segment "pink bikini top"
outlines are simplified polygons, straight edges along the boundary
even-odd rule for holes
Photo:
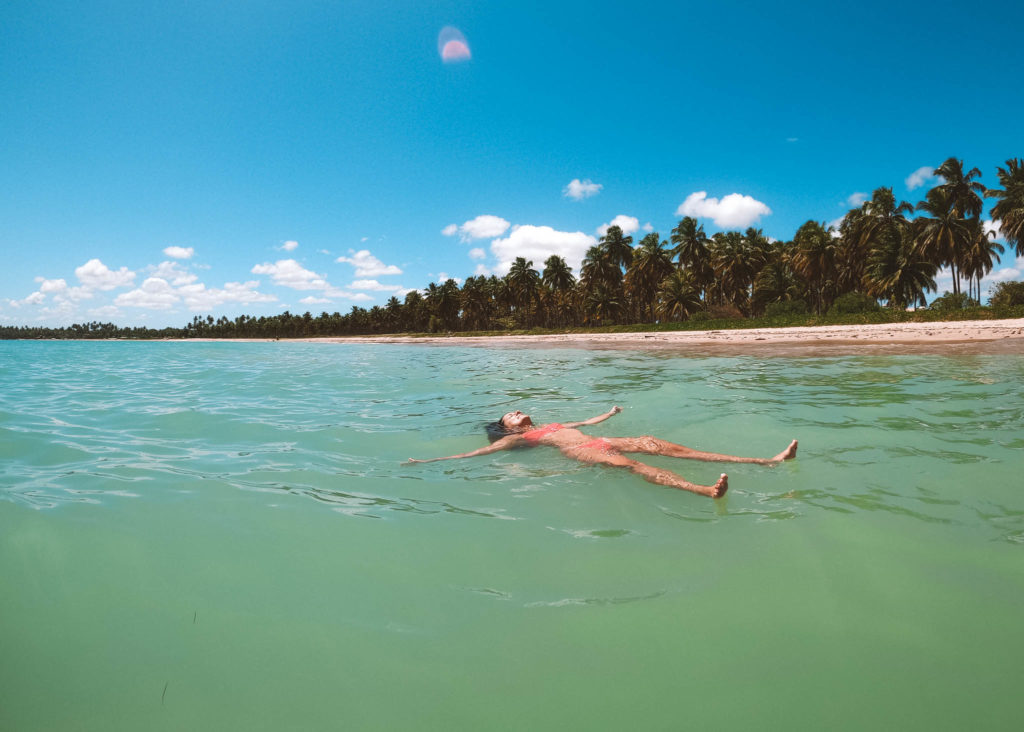
[[[522,433],[522,437],[529,442],[537,442],[543,437],[558,430],[563,429],[563,425],[559,423],[553,423]]]

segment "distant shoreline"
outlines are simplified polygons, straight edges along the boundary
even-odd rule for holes
[[[949,352],[954,353],[1024,353],[1024,318],[998,320],[911,322],[880,324],[834,325],[694,331],[658,331],[606,333],[582,333],[473,336],[449,335],[423,336],[390,335],[283,339],[288,342],[338,344],[376,344],[526,348],[573,348],[645,350],[677,350],[725,354],[738,353],[778,355],[862,353],[868,351],[891,353]],[[273,342],[277,339],[197,339],[174,340],[201,342]]]

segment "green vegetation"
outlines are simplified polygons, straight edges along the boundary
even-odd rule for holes
[[[757,228],[707,235],[695,218],[682,218],[667,241],[650,232],[634,248],[632,238],[615,225],[586,253],[578,281],[563,258],[552,254],[538,271],[533,262],[519,256],[505,277],[470,277],[460,286],[451,279],[368,309],[353,307],[348,314],[294,315],[287,312],[272,317],[196,318],[183,328],[147,329],[92,323],[56,329],[0,327],[0,338],[280,338],[379,334],[573,332],[629,331],[796,326],[1024,316],[1024,283],[999,283],[993,290],[990,307],[979,307],[981,281],[1004,251],[981,222],[982,196],[999,199],[991,211],[1016,255],[1024,255],[1024,161],[1011,159],[997,171],[1002,188],[986,190],[978,181],[979,169],[964,170],[963,162],[951,157],[935,170],[941,181],[916,206],[896,199],[891,188],[877,188],[869,200],[846,214],[838,229],[811,220],[799,227],[791,241],[771,241]],[[936,290],[935,275],[944,266],[953,272],[953,292],[942,295],[929,310],[906,311],[926,304],[925,294]]]

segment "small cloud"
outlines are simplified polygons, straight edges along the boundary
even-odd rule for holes
[[[66,281],[63,278],[51,280],[41,277],[36,277],[35,282],[40,283],[39,292],[46,294],[53,293],[59,293],[64,292],[68,289]]]
[[[283,242],[279,249],[290,252],[295,250],[299,245],[297,241],[291,240]]]
[[[467,41],[462,33],[456,27],[446,26],[440,32],[438,36],[438,51],[443,63],[455,63],[471,60],[471,52]]]
[[[151,276],[163,279],[168,281],[174,286],[180,286],[190,284],[194,282],[198,279],[196,275],[184,269],[175,262],[165,261],[154,267],[149,267],[147,271]]]
[[[510,222],[498,216],[486,214],[464,222],[460,227],[452,224],[442,229],[442,234],[449,236],[459,233],[461,241],[468,242],[476,239],[489,238],[493,239],[500,236],[506,232],[510,226]]]
[[[106,291],[120,287],[130,286],[134,281],[135,273],[122,266],[118,271],[112,271],[98,259],[94,258],[90,260],[83,265],[75,269],[75,274],[86,288]]]
[[[367,250],[354,251],[349,249],[350,257],[337,257],[336,262],[350,264],[356,268],[355,275],[359,277],[372,277],[384,275],[397,275],[402,274],[402,270],[394,265],[386,265],[380,260],[375,257]]]
[[[330,300],[325,298],[321,298],[312,296],[308,296],[299,300],[299,302],[306,305],[321,304],[327,304],[333,302]]]
[[[479,263],[474,270],[474,275],[487,277],[491,275],[492,271],[485,264]]]
[[[982,222],[983,229],[986,233],[990,232],[994,234],[994,240],[1004,240],[1004,236],[1000,227],[1000,222],[992,220],[986,220]],[[41,288],[41,290],[45,292],[45,289]]]
[[[131,307],[159,310],[168,310],[175,306],[181,300],[180,296],[166,280],[156,277],[150,277],[145,280],[139,288],[119,295],[114,299],[114,306]]]
[[[357,290],[397,293],[403,293],[407,291],[407,288],[400,286],[387,285],[371,279],[365,280],[355,280],[348,286],[352,289]]]
[[[787,137],[786,140],[787,143],[795,143],[799,141],[799,137]]]
[[[484,249],[480,248],[473,248],[468,252],[468,256],[472,259],[477,260],[481,260],[486,258],[486,253]]]
[[[722,229],[747,227],[759,220],[761,216],[773,213],[767,205],[749,196],[736,193],[729,194],[720,200],[716,198],[709,198],[704,190],[689,195],[676,210],[676,216],[690,216],[698,218],[711,218],[717,226]]]
[[[868,194],[860,192],[855,192],[846,199],[846,204],[851,207],[859,207],[869,198]]]
[[[512,228],[507,237],[495,240],[491,245],[491,251],[499,263],[489,271],[494,274],[504,274],[508,272],[515,258],[521,256],[534,263],[535,267],[542,266],[544,261],[553,254],[562,257],[571,268],[578,270],[587,250],[598,243],[595,237],[579,231],[575,232],[558,231],[548,226],[519,225]]]
[[[604,237],[611,226],[618,226],[622,231],[624,235],[630,235],[638,231],[640,227],[639,220],[635,217],[628,216],[619,214],[608,223],[601,224],[596,230],[599,237]]]
[[[175,259],[190,259],[194,253],[194,248],[190,247],[169,246],[163,249],[164,255]]]
[[[364,242],[368,241],[369,237],[365,236],[362,236],[360,240],[361,243],[366,243]]]
[[[248,281],[243,283],[235,282],[227,282],[222,289],[216,288],[207,288],[201,283],[185,285],[179,288],[178,292],[183,298],[186,307],[193,311],[207,311],[229,302],[247,305],[252,303],[273,302],[277,300],[275,296],[258,292],[259,283],[255,281]]]
[[[259,264],[253,267],[251,273],[271,276],[275,284],[298,290],[323,290],[329,288],[329,284],[324,277],[304,268],[295,259],[279,260],[273,264],[267,263]]]
[[[582,181],[579,179],[573,179],[563,190],[563,195],[578,201],[598,194],[604,185],[595,183],[588,179]]]
[[[919,168],[912,173],[904,180],[908,190],[912,190],[925,185],[931,185],[939,182],[943,180],[940,176],[936,176],[934,167],[930,166],[924,166]]]
[[[641,227],[643,231],[647,232],[649,233],[654,231],[654,229],[653,225],[649,222],[647,222]]]

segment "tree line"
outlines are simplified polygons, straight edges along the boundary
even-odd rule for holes
[[[452,278],[368,309],[355,306],[349,312],[294,315],[289,312],[267,317],[195,318],[183,328],[125,328],[97,322],[57,329],[0,327],[0,338],[304,337],[392,333],[483,331],[678,322],[698,316],[747,318],[783,313],[826,313],[838,307],[886,307],[897,310],[926,305],[926,293],[936,291],[935,277],[941,267],[951,270],[953,291],[940,298],[944,305],[975,306],[982,299],[981,282],[1005,252],[981,219],[984,197],[998,199],[990,212],[1016,256],[1024,255],[1024,160],[1012,158],[996,171],[1002,188],[987,189],[979,182],[980,169],[965,169],[962,161],[951,157],[933,171],[939,181],[916,205],[897,200],[892,188],[879,187],[865,203],[848,211],[837,228],[810,219],[787,241],[771,240],[757,227],[708,235],[695,218],[682,218],[665,241],[654,231],[636,242],[614,225],[585,253],[578,279],[561,256],[550,255],[540,267],[520,256],[505,277],[470,276],[460,285]],[[1024,283],[1001,283],[991,301],[999,305],[1024,304]]]

